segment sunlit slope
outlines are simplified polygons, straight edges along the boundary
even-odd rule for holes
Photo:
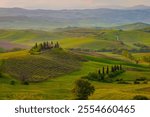
[[[144,85],[141,81],[141,84],[134,84],[135,79],[139,78],[144,77],[149,81],[150,81],[149,74],[150,76],[149,67],[149,66],[141,64],[137,65],[133,61],[129,61],[125,58],[119,55],[108,53],[90,53],[86,52],[88,53],[80,53],[81,55],[89,61],[83,62],[81,64],[80,69],[74,71],[70,73],[66,72],[64,72],[64,74],[60,76],[55,78],[51,78],[45,81],[36,83],[30,83],[27,87],[26,85],[22,85],[19,80],[17,80],[15,85],[10,85],[10,83],[12,79],[10,78],[1,78],[0,80],[1,82],[0,99],[34,99],[32,100],[39,99],[54,99],[52,100],[61,99],[74,99],[74,96],[72,94],[72,90],[74,86],[74,82],[81,77],[86,75],[90,72],[97,72],[98,69],[102,69],[103,66],[111,66],[115,64],[123,64],[123,68],[126,68],[126,72],[120,75],[115,78],[112,79],[115,80],[122,78],[124,82],[125,81],[132,84],[118,84],[117,82],[111,83],[107,83],[94,81],[90,81],[94,86],[96,90],[95,90],[94,94],[89,97],[89,99],[100,99],[104,100],[109,99],[115,100],[122,99],[127,100],[131,99],[136,95],[142,95],[146,96],[150,99],[150,94],[149,92],[150,88],[149,83]],[[63,52],[59,51],[53,51],[55,52],[45,53],[42,58],[49,59],[49,60],[46,61],[51,63],[46,63],[49,65],[54,65],[54,60],[52,64],[50,61],[54,56],[60,57],[58,58],[62,59],[61,55],[65,53]],[[66,58],[69,62],[70,61],[70,57],[68,57],[69,56],[65,54],[65,59],[64,61],[60,61],[63,69],[65,66],[66,62]],[[48,68],[44,61],[43,63],[46,69],[47,68]],[[36,63],[38,67],[40,62],[41,64],[41,59],[38,64],[36,61]],[[77,68],[77,64],[71,63]],[[41,70],[43,69],[43,65],[40,64],[41,68]],[[57,72],[53,71],[54,72],[52,73],[57,75]],[[24,62],[29,64],[30,62],[29,60],[28,62]],[[59,69],[58,64],[55,64]],[[82,60],[80,57],[78,60]],[[33,65],[35,65],[35,62],[33,62]],[[33,68],[30,64],[29,66]],[[75,61],[74,59],[71,61]],[[50,73],[49,71],[49,75],[51,75]],[[15,63],[10,63],[13,64]],[[26,73],[26,68],[25,71]],[[47,69],[45,70],[48,71]]]
[[[23,50],[23,51],[12,52],[4,53],[0,53],[0,60],[14,58],[18,58],[28,56],[29,54],[27,50]]]
[[[0,33],[0,40],[6,40],[14,42],[21,42],[19,43],[24,42],[26,42],[34,40],[38,41],[45,40],[55,39],[56,36],[58,40],[59,35],[55,35],[54,33],[44,31],[34,30],[29,30],[31,29],[25,30],[12,30],[14,29],[10,30],[2,30],[1,28]]]
[[[143,44],[150,46],[150,35],[149,31],[146,31],[149,29],[132,30],[128,31],[120,30],[103,29],[89,28],[68,28],[66,29],[56,30],[52,32],[48,31],[28,30],[0,30],[0,41],[7,41],[21,44],[31,46],[35,43],[37,42],[50,41],[58,41],[64,49],[65,48],[78,48],[91,49],[98,50],[120,48],[126,48],[130,49],[137,48],[139,47],[134,45],[138,43]]]
[[[4,72],[5,72],[19,79],[25,78],[26,79],[33,82],[41,81],[58,76],[77,70],[80,68],[80,62],[85,59],[83,59],[79,56],[72,53],[71,52],[60,49],[51,49],[53,50],[46,51],[41,54],[37,55],[25,55],[27,56],[23,55],[28,53],[24,52],[20,52],[20,55],[18,51],[17,55],[18,53],[20,56],[16,55],[13,53],[4,54],[0,55],[1,56],[4,58],[10,58],[5,60],[4,61],[4,67],[3,65]],[[20,57],[21,55],[23,57]],[[10,56],[12,57],[9,57]]]

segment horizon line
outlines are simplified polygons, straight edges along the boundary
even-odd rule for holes
[[[18,9],[33,10],[89,10],[87,9],[91,10],[94,9],[92,10],[97,9],[121,9],[119,10],[123,9],[123,10],[127,9],[131,9],[138,6],[149,7],[149,8],[146,9],[150,9],[150,7],[149,5],[144,5],[138,4],[140,5],[128,6],[103,6],[95,8],[65,8],[57,9],[43,8],[36,8],[22,7],[16,7],[18,6],[14,7],[0,7],[0,8],[7,9],[14,9],[12,8],[16,9],[14,8]],[[138,8],[141,9],[143,8]]]

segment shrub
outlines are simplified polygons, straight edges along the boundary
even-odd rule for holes
[[[27,81],[25,81],[21,84],[25,85],[29,85],[29,82]]]
[[[105,78],[103,81],[103,82],[108,83],[112,83],[114,81],[110,78]]]
[[[16,83],[13,79],[10,83],[11,85],[15,85]]]
[[[81,77],[84,79],[86,79],[96,81],[100,81],[102,79],[103,75],[101,74],[100,74],[93,72],[91,74],[91,72],[86,76]]]
[[[140,82],[136,80],[135,79],[134,84],[140,84]]]
[[[137,95],[133,97],[133,100],[149,100],[148,97],[140,95]]]
[[[93,85],[91,85],[91,83],[86,80],[80,79],[75,82],[75,86],[73,90],[74,96],[75,94],[76,99],[81,100],[86,100],[89,98],[87,97],[94,93],[95,89]]]
[[[144,83],[142,84],[148,84],[148,81],[146,80],[142,82]]]
[[[120,79],[116,79],[116,81],[123,81],[123,79],[121,77]]]
[[[109,73],[109,77],[112,78],[117,76],[126,71],[122,70],[118,70],[120,71],[117,71]]]
[[[141,78],[137,78],[136,81],[145,81],[147,79],[144,77],[139,77]]]
[[[118,84],[131,84],[129,82],[123,81],[119,81]]]

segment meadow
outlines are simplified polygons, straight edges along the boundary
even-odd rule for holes
[[[114,99],[112,100],[119,99],[124,99],[126,100],[131,99],[136,95],[142,95],[146,96],[150,98],[150,96],[149,92],[150,88],[149,84],[142,84],[144,83],[138,84],[133,84],[134,80],[138,78],[143,77],[147,78],[148,82],[150,80],[149,76],[150,74],[149,69],[150,68],[144,65],[136,65],[132,62],[123,61],[120,59],[119,61],[115,58],[107,56],[106,57],[107,53],[105,53],[105,58],[102,56],[104,53],[100,53],[101,57],[94,57],[88,54],[89,55],[82,55],[89,61],[85,61],[81,63],[80,69],[78,69],[74,71],[69,73],[65,73],[64,75],[59,76],[55,78],[50,78],[44,81],[34,83],[32,82],[28,85],[22,85],[19,80],[7,74],[4,74],[4,77],[0,79],[1,82],[0,99],[48,99],[74,99],[72,92],[72,90],[74,86],[74,82],[81,77],[88,74],[90,72],[96,72],[96,71],[104,66],[114,64],[119,64],[121,63],[125,65],[123,66],[129,69],[129,70],[119,76],[118,76],[113,80],[120,78],[127,82],[129,82],[132,84],[117,84],[116,82],[112,83],[102,83],[104,82],[89,81],[95,86],[96,90],[95,93],[88,99]],[[16,84],[11,86],[10,82],[15,79]],[[53,72],[54,74],[58,72],[58,71]]]
[[[9,46],[12,42],[12,44],[15,49],[15,43],[17,48],[18,44],[22,46],[24,45],[24,48],[28,48],[28,49],[34,45],[37,41],[39,43],[45,41],[59,41],[59,42],[63,48],[78,48],[94,50],[98,50],[103,51],[103,50],[122,49],[130,49],[128,50],[137,49],[137,50],[141,49],[141,46],[149,46],[150,42],[149,38],[150,38],[149,28],[143,29],[127,30],[105,29],[87,28],[66,28],[62,29],[58,29],[51,31],[29,30],[30,29],[22,30],[17,30],[13,29],[9,30],[5,29],[6,30],[0,30],[0,42],[3,42],[4,40],[9,42]],[[2,48],[7,49],[8,49],[7,46]]]
[[[25,100],[29,99],[34,100],[34,99],[45,100],[56,100],[54,99],[66,100],[75,99],[72,91],[75,81],[86,75],[90,72],[96,72],[106,66],[119,65],[121,64],[125,70],[125,72],[113,78],[113,82],[109,83],[97,81],[93,81],[89,80],[89,82],[93,84],[95,88],[95,93],[88,98],[94,100],[119,100],[128,100],[132,99],[135,95],[142,95],[148,97],[150,100],[150,84],[149,86],[150,78],[150,68],[149,64],[141,60],[138,64],[133,60],[120,54],[114,52],[111,50],[119,49],[117,50],[127,49],[132,52],[132,55],[137,58],[140,58],[144,56],[150,56],[149,52],[133,52],[130,50],[134,50],[138,51],[141,50],[143,51],[143,47],[149,48],[150,44],[150,37],[149,28],[145,29],[131,30],[101,29],[91,28],[65,28],[63,29],[57,29],[51,32],[47,31],[29,30],[0,30],[0,41],[4,40],[9,42],[9,44],[23,44],[25,48],[22,50],[7,52],[0,53],[0,71],[2,71],[2,75],[0,78],[0,99],[6,100],[7,99],[16,99]],[[40,43],[44,41],[52,41],[56,42],[58,41],[62,49],[54,49],[45,51],[35,55],[30,54],[29,50],[36,42]],[[135,84],[136,80],[142,78],[146,79],[146,83],[143,81],[139,81],[139,84]],[[30,84],[26,85],[22,84],[22,80],[27,79]],[[118,83],[118,79],[121,79],[128,84],[122,83]],[[8,47],[2,47],[6,49]]]

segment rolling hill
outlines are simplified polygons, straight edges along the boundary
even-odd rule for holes
[[[138,23],[129,24],[115,27],[115,29],[128,30],[136,30],[140,29],[149,28],[150,26],[150,24],[143,23],[141,22],[136,22]]]
[[[0,8],[0,29],[4,28],[6,29],[10,28],[17,29],[38,29],[47,30],[57,28],[72,26],[83,27],[107,27],[114,26],[122,24],[126,24],[130,23],[141,22],[150,23],[150,10],[148,9],[143,9],[139,8],[135,9],[113,9],[103,8],[97,9],[69,10],[45,10],[41,9],[33,10],[18,8]]]
[[[3,67],[4,71],[12,76],[21,80],[24,78],[29,81],[32,82],[37,82],[42,81],[47,79],[56,77],[72,72],[80,69],[80,65],[81,61],[85,61],[87,59],[84,59],[81,57],[80,56],[68,51],[60,49],[53,49],[43,52],[42,54],[36,55],[31,55],[26,51],[22,51],[13,54],[13,52],[8,54],[4,54],[6,53],[0,55],[1,57],[0,59],[3,60],[1,59],[5,60]]]
[[[70,10],[47,10],[39,9],[33,10],[18,8],[0,8],[0,84],[1,88],[0,93],[0,99],[26,99],[31,100],[40,99],[38,100],[47,99],[74,99],[74,95],[71,93],[74,86],[74,82],[80,78],[86,78],[87,75],[92,74],[88,80],[95,88],[95,93],[88,98],[91,99],[114,99],[112,100],[121,99],[133,99],[134,96],[140,95],[145,96],[150,99],[150,76],[150,68],[148,60],[150,55],[150,7],[140,5],[131,8],[117,9],[110,9],[106,8],[96,9]],[[120,67],[120,73],[116,72],[117,66],[122,66],[122,70]],[[124,52],[123,50],[129,50]],[[144,60],[145,56],[147,60]],[[96,76],[97,80],[94,80]]]
[[[57,50],[52,51],[44,53],[40,55],[32,56],[27,54],[27,52],[23,51],[18,52],[18,55],[16,52],[6,53],[0,54],[0,58],[6,59],[5,65],[9,65],[11,67],[5,66],[6,70],[12,75],[4,74],[4,77],[0,77],[1,90],[0,91],[0,99],[13,99],[36,100],[34,99],[43,100],[47,100],[52,99],[50,100],[63,99],[74,99],[74,96],[72,94],[72,90],[74,86],[74,82],[78,79],[86,75],[90,72],[97,72],[98,69],[102,69],[103,66],[110,66],[116,64],[122,64],[126,71],[126,72],[113,79],[116,82],[112,83],[109,83],[93,81],[89,81],[94,85],[95,89],[95,93],[88,98],[92,100],[95,99],[110,100],[110,99],[114,100],[119,99],[127,100],[131,99],[136,95],[143,95],[150,98],[149,90],[150,88],[149,84],[144,84],[142,80],[139,84],[134,84],[134,81],[138,78],[146,78],[148,82],[150,81],[149,74],[150,76],[149,67],[150,66],[141,64],[138,65],[124,57],[123,56],[110,53],[85,52],[81,53],[81,52],[74,51],[73,54],[67,51]],[[24,72],[27,73],[25,77],[30,76],[32,71],[32,76],[29,85],[24,85],[20,83],[20,77],[11,77],[15,74],[19,74]],[[123,81],[129,84],[118,84],[117,81],[119,79],[123,79]],[[43,81],[43,75],[45,79],[48,75],[49,77],[46,81]],[[12,81],[16,81],[14,85],[10,85]],[[20,57],[17,56],[23,53]],[[39,69],[43,71],[45,72],[38,71]],[[50,76],[54,76],[56,78],[50,77]],[[85,60],[87,61],[83,61],[83,57]],[[54,68],[50,68],[51,65]],[[30,60],[27,58],[29,56]],[[31,64],[31,60],[32,62],[34,64]],[[18,76],[23,76],[22,74]],[[36,82],[37,83],[33,83],[33,81]],[[138,55],[141,56],[141,54]],[[54,70],[57,69],[57,71]]]
[[[53,31],[49,31],[31,30],[0,30],[0,47],[5,48],[3,49],[8,49],[8,45],[9,45],[10,49],[13,49],[14,47],[29,48],[37,42],[37,43],[45,41],[54,41],[54,42],[58,41],[64,49],[65,48],[77,48],[93,50],[100,50],[100,51],[104,50],[123,49],[130,49],[128,50],[137,49],[141,49],[141,47],[147,47],[147,49],[150,45],[150,39],[149,26],[148,24],[138,23],[134,23],[136,24],[132,24],[121,26],[119,27],[123,29],[127,29],[129,30],[112,29],[86,28],[82,28],[74,27],[57,29]],[[9,44],[2,44],[5,42],[9,43]],[[140,28],[144,27],[143,28],[143,29]],[[139,45],[141,46],[136,46]]]

